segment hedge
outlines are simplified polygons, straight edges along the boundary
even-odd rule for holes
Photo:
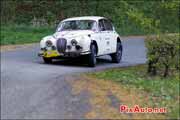
[[[180,34],[159,34],[161,35],[152,36],[148,36],[146,39],[147,54],[148,64],[148,73],[152,75],[163,74],[164,77],[166,77],[175,70],[180,70],[180,43],[179,36]]]

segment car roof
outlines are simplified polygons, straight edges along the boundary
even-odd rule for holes
[[[99,21],[97,20],[104,18],[102,19],[106,19],[106,18],[98,16],[84,16],[80,17],[75,17],[64,19],[63,22],[65,21],[78,20],[92,20]]]

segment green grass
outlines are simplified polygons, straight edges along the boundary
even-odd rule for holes
[[[35,27],[23,25],[19,25],[9,26],[2,25],[1,28],[1,32],[0,36],[1,40],[1,45],[15,44],[19,44],[30,43],[39,42],[42,38],[42,37],[52,34],[54,32],[53,28],[49,27]]]
[[[101,72],[91,73],[88,75],[101,79],[109,80],[122,84],[127,88],[129,88],[129,89],[133,87],[145,92],[149,95],[149,101],[148,101],[152,106],[161,107],[167,107],[168,113],[169,114],[167,114],[169,118],[178,118],[179,114],[179,97],[180,99],[179,92],[179,85],[180,81],[179,79],[179,75],[176,71],[172,76],[165,78],[164,78],[160,76],[155,76],[155,77],[147,75],[146,70],[147,69],[145,65],[141,65],[139,66],[131,67],[114,69],[106,70]],[[151,99],[155,97],[158,98],[155,102]]]

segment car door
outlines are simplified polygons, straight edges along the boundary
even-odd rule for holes
[[[114,43],[115,41],[113,31],[113,27],[111,23],[108,19],[104,19],[103,21],[106,31],[105,41],[106,45],[105,43],[106,47],[106,53],[112,53],[113,49],[113,45],[116,43]]]
[[[117,40],[115,32],[113,29],[113,26],[110,20],[106,19],[105,18],[104,23],[106,28],[107,34],[107,35],[109,39],[107,42],[108,42],[107,46],[108,50],[107,52],[109,53],[113,53],[117,50],[116,49]]]
[[[100,42],[98,46],[100,47],[98,47],[99,49],[99,55],[102,55],[107,53],[107,47],[106,49],[107,44],[106,46],[107,42],[108,38],[109,40],[107,33],[106,28],[105,30],[104,19],[101,19],[98,21],[99,35]]]

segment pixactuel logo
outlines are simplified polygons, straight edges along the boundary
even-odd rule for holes
[[[167,111],[167,109],[165,107],[159,108],[143,107],[138,106],[140,105],[134,105],[133,107],[129,107],[125,105],[120,105],[119,109],[120,113],[166,113]]]

